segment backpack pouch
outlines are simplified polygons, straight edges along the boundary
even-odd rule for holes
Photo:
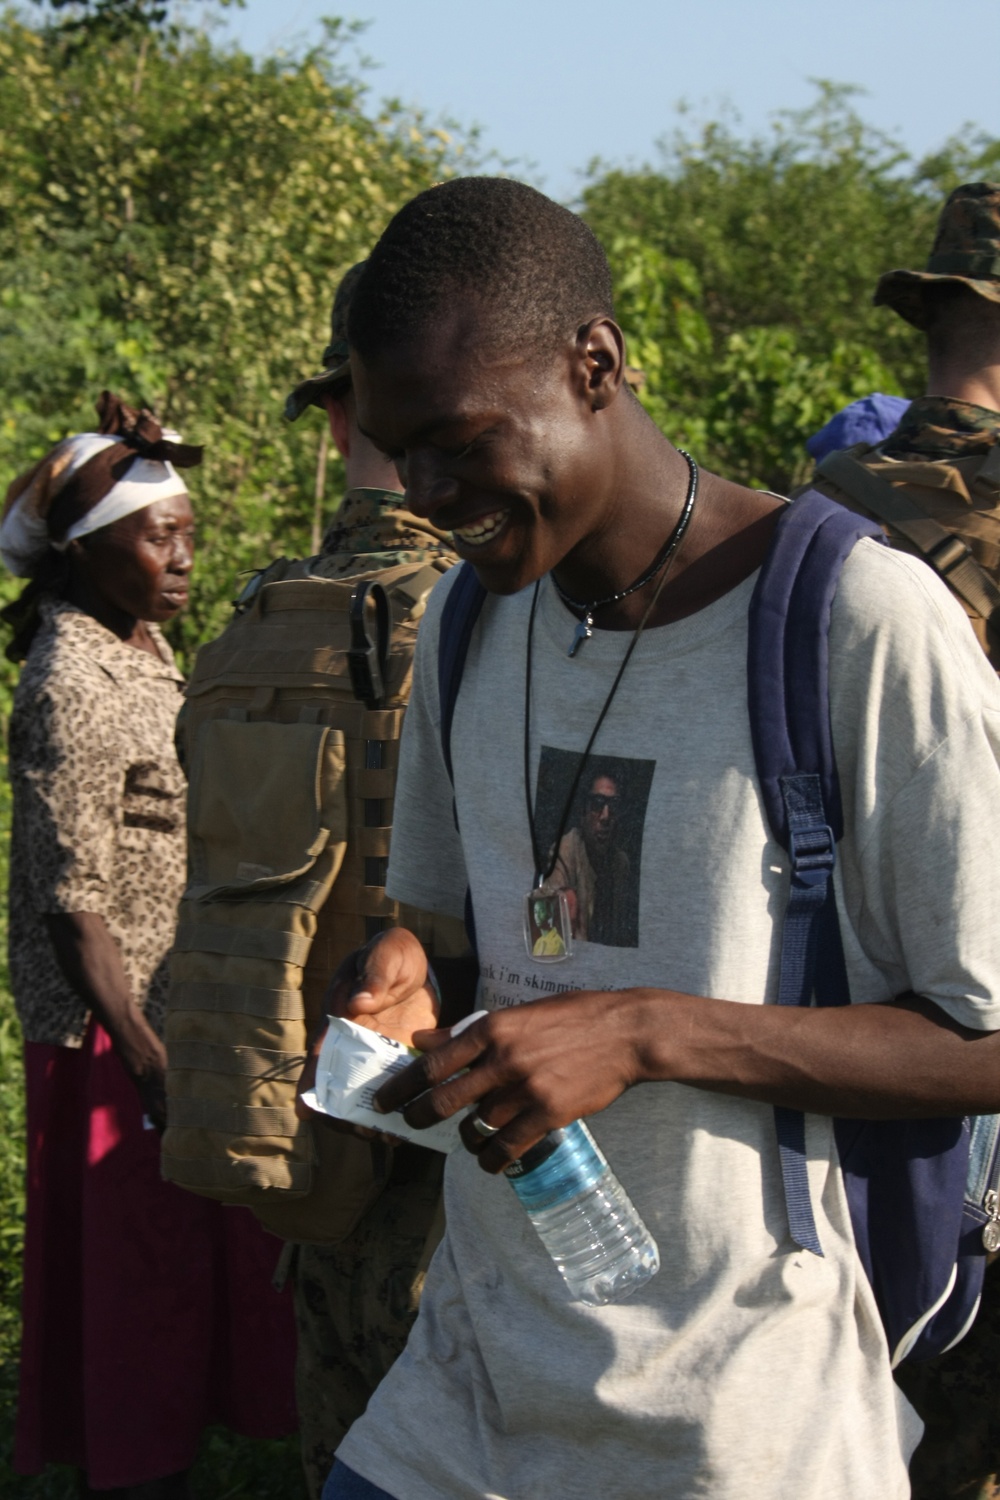
[[[332,1244],[346,1237],[379,1195],[391,1171],[394,1149],[320,1121],[299,1121],[293,1098],[310,1034],[322,1020],[330,977],[347,955],[399,920],[399,908],[385,890],[400,737],[419,620],[429,591],[448,563],[372,570],[388,601],[392,629],[384,641],[385,612],[362,604],[361,622],[376,645],[383,691],[379,702],[356,697],[358,577],[323,576],[330,560],[322,557],[296,563],[278,562],[255,580],[224,633],[199,651],[178,727],[179,753],[190,774],[189,817],[190,872],[172,964],[167,1026],[169,1127],[163,1143],[163,1172],[170,1180],[224,1202],[247,1204],[269,1230],[297,1241]]]
[[[324,1135],[323,1149],[357,1165],[338,1164],[336,1203],[312,1204],[317,1148],[313,1126],[295,1115],[294,1100],[307,1042],[301,980],[317,928],[317,917],[340,870],[347,842],[347,784],[343,733],[324,725],[305,723],[251,723],[221,718],[201,725],[189,800],[191,880],[180,907],[166,1033],[168,1056],[168,1126],[163,1145],[163,1175],[187,1189],[261,1209],[263,1219],[275,1219],[267,1200],[277,1197],[277,1221],[290,1214],[297,1238],[309,1238],[312,1219],[316,1239],[334,1243],[352,1228],[382,1186],[373,1182],[371,1144],[352,1136]]]

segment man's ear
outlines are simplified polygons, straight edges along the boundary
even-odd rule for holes
[[[327,415],[330,431],[335,445],[342,458],[346,459],[350,456],[351,440],[351,425],[346,396],[340,396],[328,394],[322,399]]]
[[[600,316],[589,321],[578,330],[576,342],[579,364],[591,410],[603,410],[614,401],[624,381],[626,360],[624,335],[616,322],[608,316]]]

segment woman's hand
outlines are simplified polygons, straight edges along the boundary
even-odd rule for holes
[[[136,1006],[132,1006],[126,1024],[109,1033],[116,1051],[138,1092],[144,1112],[154,1127],[162,1134],[167,1125],[166,1075],[167,1059],[166,1049]]]
[[[137,1089],[144,1111],[157,1130],[162,1133],[167,1123],[165,1077],[167,1060],[164,1046],[133,999],[117,945],[100,914],[86,912],[47,914],[46,922],[60,968],[73,989],[104,1028],[125,1069]]]

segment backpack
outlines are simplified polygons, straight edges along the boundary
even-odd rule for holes
[[[294,1240],[336,1243],[353,1230],[387,1182],[395,1148],[299,1119],[293,1106],[310,1032],[321,1020],[325,988],[338,963],[384,928],[404,920],[431,950],[448,951],[444,920],[401,910],[384,892],[400,736],[418,626],[428,594],[451,562],[412,563],[348,579],[323,577],[323,556],[291,563],[283,559],[251,580],[226,631],[199,651],[179,725],[179,749],[189,775],[189,881],[180,905],[166,1018],[168,1125],[162,1144],[162,1175],[184,1188],[227,1203],[249,1205],[268,1229]]]
[[[886,542],[877,524],[810,490],[795,500],[780,517],[749,608],[748,696],[755,763],[771,833],[791,858],[789,894],[782,934],[778,1004],[847,1004],[849,993],[831,875],[844,825],[828,707],[828,634],[831,608],[844,560],[862,536]],[[1000,1116],[957,1119],[867,1121],[836,1119],[834,1129],[858,1253],[871,1284],[886,1333],[892,1365],[933,1357],[961,1340],[978,1310],[987,1253],[1000,1247]],[[468,646],[487,593],[467,563],[455,579],[442,613],[438,669],[443,759],[452,776],[450,737]],[[810,1200],[806,1169],[804,1115],[775,1106],[776,1129],[791,1239],[802,1248],[823,1255]],[[469,937],[475,941],[471,898],[467,898]]]
[[[996,557],[996,546],[987,546],[974,522],[985,513],[975,505],[976,498],[990,497],[986,515],[994,516],[1000,499],[1000,447],[995,447],[981,465],[977,484],[972,485],[973,506],[955,499],[956,510],[944,526],[907,492],[907,483],[896,484],[861,460],[879,449],[859,443],[851,448],[827,453],[816,466],[817,477],[831,481],[851,501],[908,542],[963,603],[972,618],[984,622],[983,644],[996,642],[1000,633],[1000,589],[961,533],[963,529],[978,549]],[[906,475],[913,475],[915,464],[900,464]]]

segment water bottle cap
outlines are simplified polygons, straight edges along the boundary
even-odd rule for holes
[[[503,1174],[509,1178],[518,1178],[530,1172],[552,1156],[566,1138],[566,1130],[557,1129],[550,1132],[540,1141],[503,1170]]]

